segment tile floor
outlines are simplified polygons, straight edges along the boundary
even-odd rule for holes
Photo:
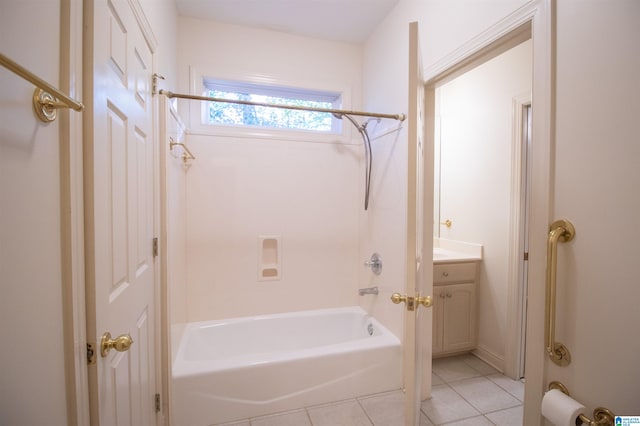
[[[501,426],[522,426],[522,416],[524,387],[523,383],[506,377],[473,355],[457,356],[433,360],[432,398],[421,403],[421,426],[445,425],[466,426],[496,425]],[[282,413],[253,418],[237,422],[224,424],[224,426],[404,426],[404,393],[399,390]]]

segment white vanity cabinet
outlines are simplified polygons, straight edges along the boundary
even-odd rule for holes
[[[433,334],[432,355],[441,356],[468,351],[474,349],[476,345],[476,282],[478,262],[448,263],[434,263],[433,312]]]

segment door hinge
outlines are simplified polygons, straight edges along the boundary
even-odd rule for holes
[[[92,365],[96,363],[96,353],[94,344],[90,343],[87,343],[86,348],[87,363],[88,365]]]
[[[525,252],[523,258],[523,260],[528,261],[529,259],[529,253],[527,252]]]
[[[155,412],[158,413],[161,411],[161,403],[160,394],[158,393],[156,393],[154,398],[154,402]]]
[[[158,256],[158,238],[156,237],[154,238],[153,239],[153,256],[154,258]]]

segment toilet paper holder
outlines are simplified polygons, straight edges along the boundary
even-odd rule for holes
[[[602,407],[598,407],[594,409],[593,415],[594,419],[593,420],[589,418],[583,414],[580,414],[578,418],[581,422],[580,424],[591,426],[614,426],[614,420],[615,416],[613,412],[606,408]],[[560,382],[556,381],[549,382],[548,390],[556,389],[562,392],[568,396],[571,396],[566,386]]]

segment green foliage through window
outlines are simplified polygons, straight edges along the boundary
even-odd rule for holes
[[[296,110],[221,102],[207,102],[206,117],[208,124],[221,125],[266,127],[270,128],[304,130],[320,132],[340,132],[339,121],[330,113]],[[288,105],[330,109],[340,107],[335,102],[339,102],[340,96],[336,94],[307,91],[273,87],[253,84],[244,84],[219,83],[215,81],[205,81],[206,90],[204,96],[235,100],[240,100],[281,105]]]

